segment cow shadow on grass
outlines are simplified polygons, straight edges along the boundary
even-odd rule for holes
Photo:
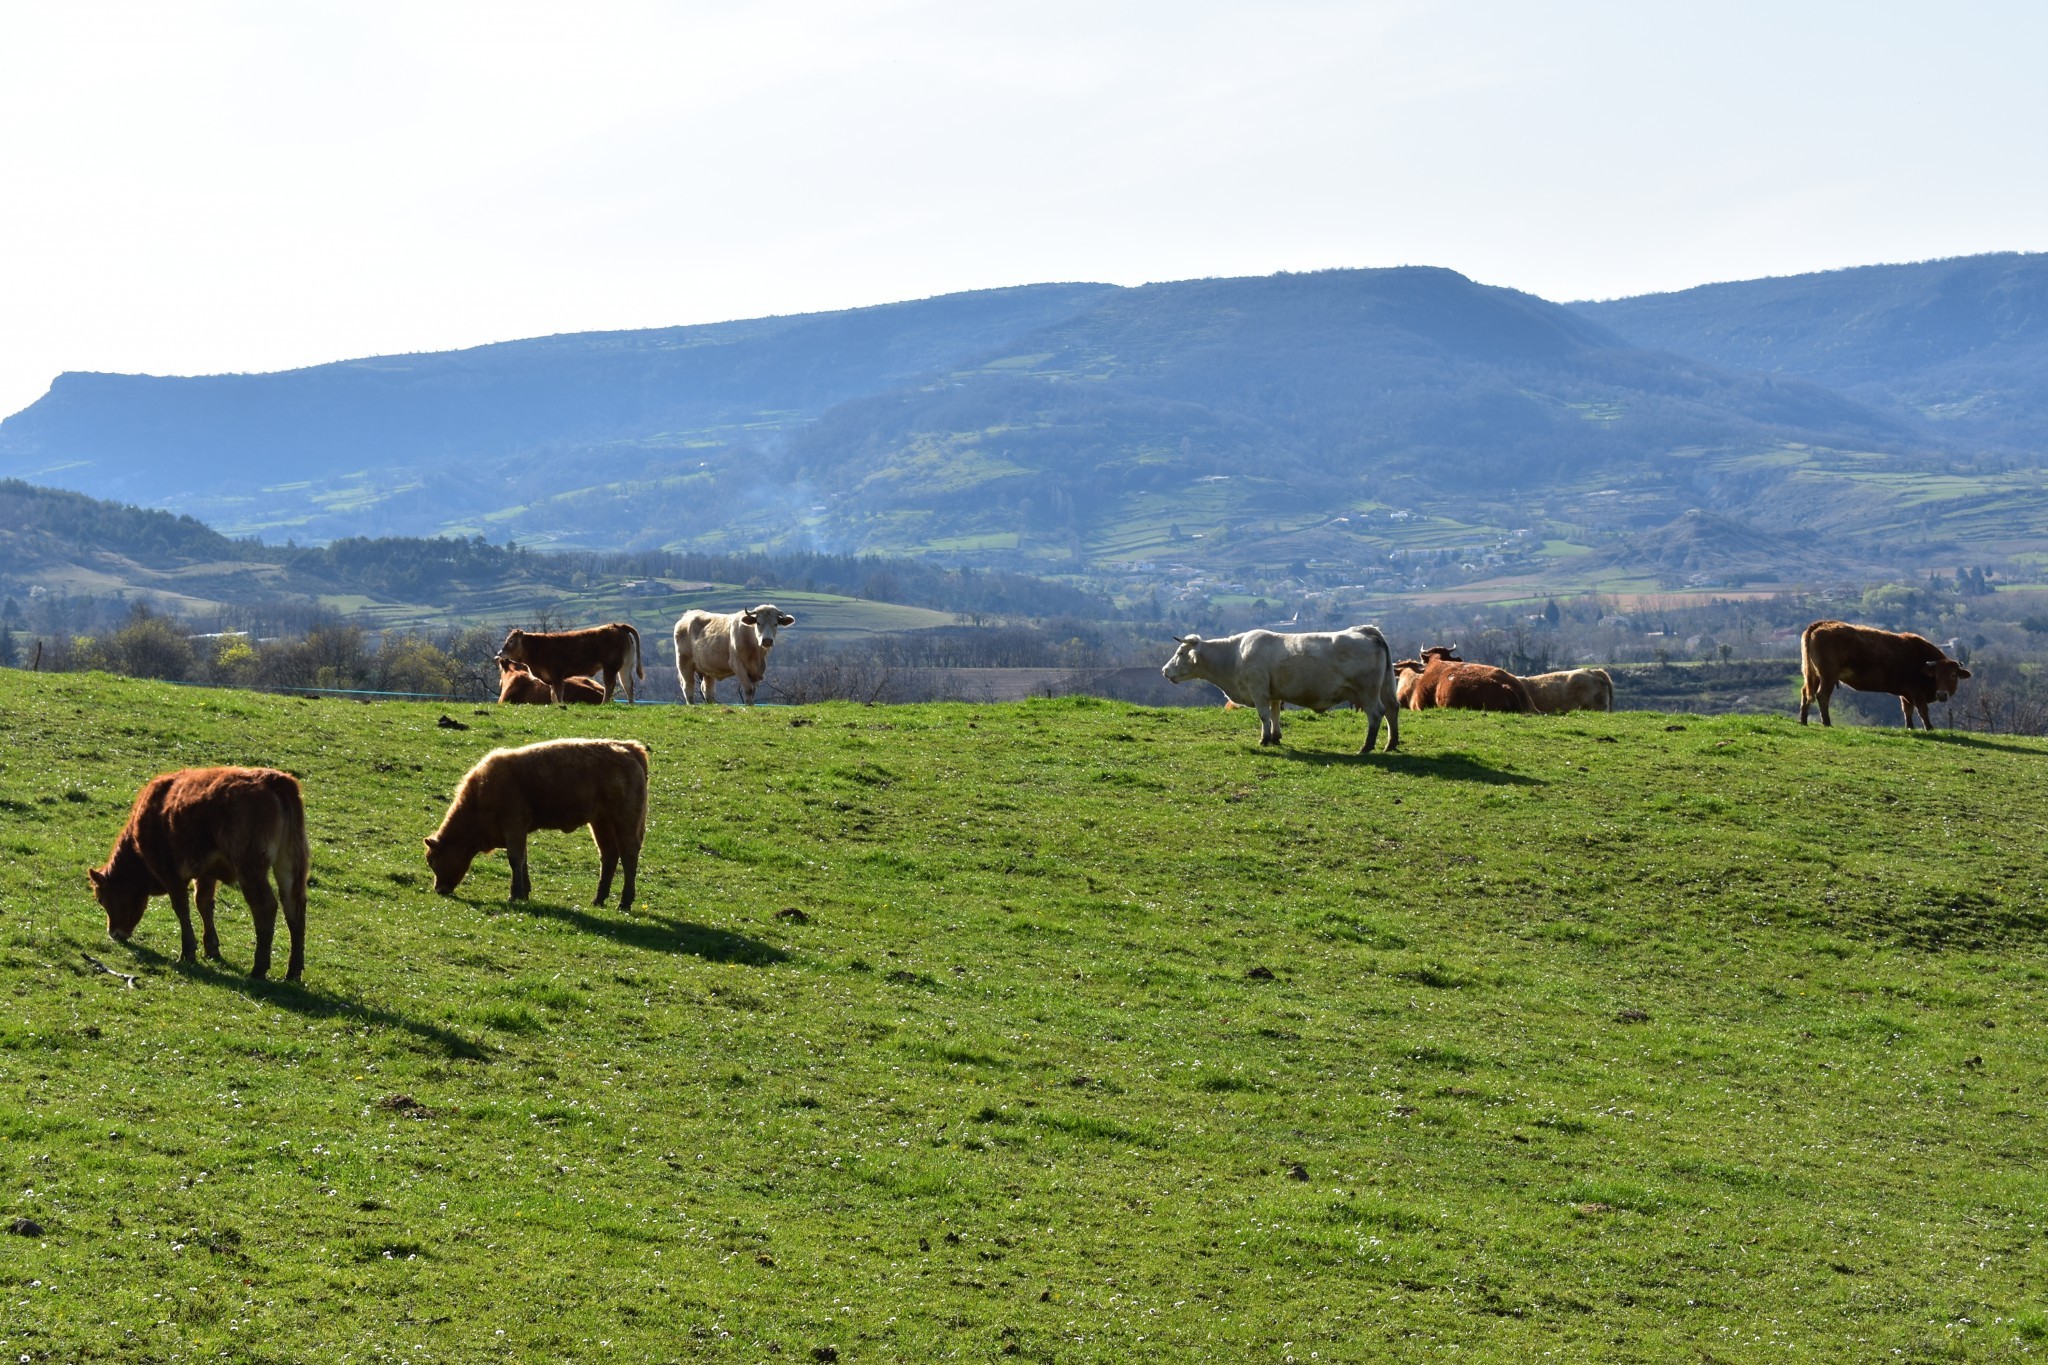
[[[1455,752],[1422,755],[1400,749],[1390,754],[1382,750],[1367,754],[1290,749],[1267,750],[1274,757],[1319,767],[1348,766],[1383,768],[1413,776],[1486,785],[1513,786],[1544,786],[1543,780],[1492,765],[1469,753]]]
[[[1930,743],[1977,749],[1986,749],[2018,754],[2036,758],[2048,757],[2040,747],[2028,747],[1978,736],[1950,731],[1914,731],[1915,742]]]
[[[619,915],[598,914],[585,907],[529,900],[500,903],[504,912],[519,913],[553,921],[626,947],[645,951],[691,955],[713,962],[753,966],[770,966],[789,961],[791,956],[779,947],[739,933],[647,911],[629,911]]]
[[[451,1058],[487,1062],[490,1056],[484,1046],[454,1030],[411,1017],[339,992],[278,979],[256,979],[235,966],[203,960],[190,963],[143,946],[130,944],[134,960],[241,993],[245,998],[310,1019],[342,1018],[410,1034],[422,1044]]]

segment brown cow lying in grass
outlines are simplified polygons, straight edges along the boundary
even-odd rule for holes
[[[273,769],[227,768],[186,769],[153,778],[141,789],[105,868],[88,870],[96,900],[106,912],[110,937],[127,942],[153,895],[168,895],[181,924],[181,960],[194,961],[198,947],[189,915],[188,887],[196,880],[206,957],[221,960],[214,916],[216,885],[222,881],[239,887],[255,921],[256,949],[251,975],[260,979],[269,972],[277,910],[281,901],[291,942],[286,978],[302,978],[309,850],[300,785],[291,775]]]
[[[1838,683],[1856,690],[1897,694],[1904,724],[1911,730],[1916,707],[1923,728],[1932,730],[1927,708],[1930,702],[1947,701],[1972,674],[1925,637],[1823,619],[1808,625],[1801,639],[1802,680],[1800,722],[1806,725],[1810,708],[1817,700],[1824,726],[1831,725],[1830,699]]]
[[[526,900],[531,891],[526,850],[527,835],[536,830],[574,830],[589,825],[601,856],[601,874],[594,905],[608,898],[615,869],[624,862],[620,909],[629,909],[635,896],[637,865],[646,830],[649,751],[638,742],[597,739],[561,739],[487,753],[464,777],[438,830],[423,841],[438,895],[451,895],[464,878],[477,855],[504,848],[512,869],[511,900]]]
[[[1613,711],[1613,685],[1611,677],[1603,668],[1582,668],[1521,677],[1537,713],[1564,714],[1576,710]]]
[[[569,679],[601,673],[605,701],[610,702],[622,683],[629,702],[636,699],[636,679],[645,679],[639,633],[631,624],[616,622],[602,626],[563,632],[529,632],[518,628],[509,632],[499,651],[499,657],[521,664],[553,690],[555,701],[570,700],[565,694]]]
[[[1460,660],[1452,647],[1433,646],[1423,650],[1421,659],[1396,661],[1396,696],[1407,709],[1418,710],[1432,707],[1530,713],[1535,707],[1521,679],[1503,669]]]
[[[555,699],[554,689],[531,674],[524,666],[499,655],[496,660],[501,676],[501,692],[498,699],[501,704],[553,704]],[[572,677],[565,680],[562,688],[564,701],[574,704],[603,704],[606,700],[604,687],[589,678]]]

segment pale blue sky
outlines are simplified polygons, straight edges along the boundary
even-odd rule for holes
[[[269,3],[0,3],[0,415],[27,405],[66,368],[180,374],[272,368],[566,331],[673,324],[839,307],[1041,280],[1141,281],[1341,266],[1438,265],[1556,299],[1618,296],[1726,279],[2047,245],[2048,7],[2034,3],[1347,3],[966,3]]]

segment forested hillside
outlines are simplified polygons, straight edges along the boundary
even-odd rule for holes
[[[1949,435],[2039,455],[2048,411],[2048,254],[2003,253],[1905,265],[1868,266],[1799,276],[1709,285],[1681,292],[1573,305],[1575,311],[1635,342],[1735,368],[1798,377],[1932,424]]]

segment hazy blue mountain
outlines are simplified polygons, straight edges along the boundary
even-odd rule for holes
[[[233,527],[236,509],[266,505],[261,489],[287,483],[313,484],[308,531],[317,535],[376,529],[425,530],[479,508],[479,470],[524,491],[554,491],[632,474],[650,458],[676,461],[693,448],[728,446],[745,433],[803,422],[841,401],[950,365],[1113,292],[1084,283],[995,290],[847,311],[678,328],[555,336],[449,352],[367,358],[278,373],[179,378],[83,373],[60,375],[45,398],[0,423],[0,474],[200,512]],[[290,530],[291,516],[257,514],[256,525]],[[493,485],[480,505],[498,506],[503,489]],[[580,453],[603,460],[599,469],[577,461]]]
[[[280,540],[433,533],[595,548],[937,555],[959,563],[1100,575],[1151,562],[1305,576],[1310,565],[1336,583],[1413,586],[1425,576],[1545,564],[1670,526],[1684,530],[1685,554],[1656,555],[1641,542],[1614,564],[1687,582],[1711,573],[1717,545],[1748,574],[1771,561],[1776,538],[1825,527],[1831,542],[1802,563],[1882,561],[1904,526],[1934,544],[1930,480],[1953,472],[1957,451],[1917,415],[1840,393],[1786,369],[1763,374],[1626,338],[1591,307],[1569,308],[1440,269],[1400,267],[1137,286],[1044,285],[825,314],[652,331],[561,336],[440,354],[353,361],[279,374],[182,379],[67,374],[40,402],[0,424],[0,472],[193,513],[226,530]],[[2015,489],[1971,486],[1972,537]]]
[[[1866,402],[1926,420],[1955,438],[2039,452],[2048,415],[2048,254],[2001,253],[1900,265],[1867,266],[1813,274],[1709,285],[1673,293],[1571,305],[1580,316],[1611,328],[1634,343],[1693,356],[1724,367],[1781,374],[1821,384]]]

